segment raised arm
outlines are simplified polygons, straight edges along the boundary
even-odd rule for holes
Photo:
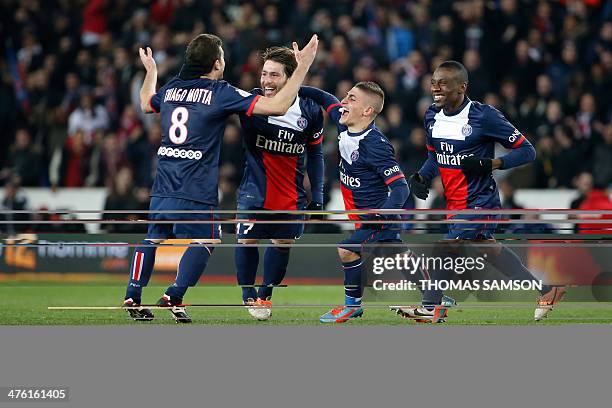
[[[150,104],[151,99],[156,92],[157,73],[157,69],[151,48],[147,47],[146,50],[140,47],[139,52],[140,58],[145,68],[146,73],[140,92],[140,104],[141,108],[144,113],[154,113],[155,111]]]
[[[277,116],[285,114],[297,96],[298,91],[316,55],[318,44],[318,36],[314,34],[307,45],[300,51],[296,42],[293,43],[293,48],[297,63],[297,67],[294,72],[285,85],[274,97],[262,97],[258,99],[251,114],[260,115]]]

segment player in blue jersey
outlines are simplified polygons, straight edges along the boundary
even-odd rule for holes
[[[384,104],[384,93],[380,86],[373,82],[360,82],[355,85],[340,102],[334,96],[315,88],[302,87],[300,95],[311,98],[324,107],[338,127],[339,134],[340,168],[341,189],[346,210],[383,209],[401,209],[408,198],[408,189],[406,180],[395,158],[395,153],[391,144],[375,125],[374,120],[382,111]],[[385,219],[399,219],[399,216],[376,214],[361,215],[351,214],[350,218],[355,220],[378,221],[378,223],[356,224],[356,231],[348,238],[341,242],[338,251],[343,266],[345,290],[345,304],[332,310],[320,317],[322,323],[342,323],[363,314],[361,303],[363,293],[361,245],[382,242],[401,242],[399,224],[384,224]]]
[[[146,113],[160,112],[163,135],[158,154],[157,172],[151,194],[150,210],[158,212],[150,214],[150,220],[165,222],[150,224],[146,239],[137,247],[132,260],[130,278],[126,292],[124,306],[132,318],[139,320],[150,320],[154,317],[149,309],[140,307],[142,287],[147,285],[153,269],[157,244],[168,238],[188,239],[191,243],[180,260],[175,283],[167,289],[157,304],[168,308],[177,322],[184,323],[192,322],[181,303],[188,286],[194,286],[202,275],[215,244],[220,243],[220,226],[214,223],[214,210],[218,204],[218,167],[221,141],[223,136],[227,117],[234,113],[270,115],[282,115],[289,109],[314,58],[318,44],[316,34],[302,50],[292,43],[298,67],[282,89],[273,97],[252,94],[234,87],[222,80],[225,64],[222,42],[218,37],[210,34],[201,34],[193,39],[187,47],[184,64],[179,75],[156,91],[157,70],[151,49],[140,49],[140,57],[146,72],[140,95],[141,108]],[[179,221],[208,221],[208,223],[185,223]],[[167,213],[176,210],[190,212],[182,213]]]
[[[428,197],[428,185],[435,176],[440,175],[443,183],[447,209],[497,209],[501,207],[499,193],[491,171],[498,169],[509,169],[532,162],[535,158],[535,149],[522,133],[506,120],[502,113],[491,106],[470,100],[465,94],[468,86],[468,72],[460,62],[446,61],[435,70],[431,80],[431,90],[434,102],[425,113],[424,123],[427,134],[428,158],[418,172],[409,177],[410,191],[421,200]],[[516,254],[504,245],[494,246],[488,260],[500,271],[513,279],[530,280],[535,279]],[[497,224],[474,223],[466,224],[450,224],[446,240],[454,242],[465,241],[495,242],[493,234]],[[425,291],[423,295],[423,306],[411,306],[396,310],[401,316],[427,321],[437,321],[434,311],[435,305],[441,304],[442,291]],[[535,312],[535,320],[543,319],[566,291],[562,287],[544,286]],[[492,215],[467,215],[463,214],[449,217],[453,219],[493,220],[499,218]],[[499,143],[512,151],[502,157],[494,158],[494,143]],[[458,246],[441,244],[437,256],[456,256],[451,248]],[[432,280],[436,274],[441,277],[441,272],[432,271]]]
[[[251,210],[266,210],[275,211],[311,209],[320,210],[323,205],[324,164],[322,146],[323,116],[320,106],[312,100],[298,97],[283,116],[259,116],[240,115],[246,161],[243,178],[238,191],[238,210],[246,210],[237,217],[249,221],[237,223],[237,236],[239,245],[234,252],[238,284],[242,286],[242,298],[250,314],[258,320],[267,320],[271,315],[272,286],[281,284],[287,269],[291,246],[302,234],[304,227],[302,223],[270,224],[248,222],[254,220],[296,220],[304,218],[283,214],[251,214]],[[271,47],[262,54],[264,63],[260,79],[261,88],[250,92],[272,98],[284,87],[298,65],[292,50],[285,47]],[[264,258],[263,286],[256,290],[254,286],[259,262],[259,251],[256,245],[263,239],[270,239],[275,246],[266,248]],[[308,206],[306,192],[304,188],[304,178],[306,171],[310,180],[312,200]]]

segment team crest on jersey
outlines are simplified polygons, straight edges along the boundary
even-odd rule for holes
[[[472,128],[470,124],[465,124],[462,128],[462,134],[467,137],[468,136],[472,134]]]
[[[307,119],[302,116],[300,116],[297,120],[297,125],[300,129],[304,130],[307,127],[308,123]]]
[[[356,150],[352,152],[350,157],[352,162],[354,162],[358,160],[359,156],[359,152],[360,151]]]

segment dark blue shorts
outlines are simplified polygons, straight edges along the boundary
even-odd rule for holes
[[[486,240],[493,239],[497,224],[493,223],[489,223],[485,224],[481,223],[467,223],[463,224],[448,224],[448,232],[445,236],[445,239],[481,240]],[[450,219],[481,220],[495,220],[501,217],[497,215],[463,214],[465,215],[455,215]]]
[[[388,242],[395,243],[402,242],[400,238],[400,230],[396,229],[391,229],[375,230],[362,228],[357,230],[346,239],[339,243],[339,248],[342,248],[352,252],[360,254],[362,250],[361,245]]]
[[[176,221],[191,220],[202,221],[215,220],[218,218],[214,214],[215,207],[194,201],[177,198],[157,197],[151,197],[150,210],[154,211],[165,210],[178,210],[201,211],[200,213],[153,213],[149,214],[149,220],[154,221],[160,220],[167,221]],[[186,239],[221,239],[221,225],[216,223],[168,223],[158,224],[150,223],[148,229],[147,238],[152,239],[169,239],[173,238]]]
[[[269,224],[257,222],[241,222],[237,224],[237,239],[298,239],[302,236],[304,229],[304,223],[279,223]],[[301,215],[283,214],[254,214],[248,213],[238,213],[238,218],[244,220],[297,220],[302,220],[305,218]],[[254,207],[249,210],[256,210]]]

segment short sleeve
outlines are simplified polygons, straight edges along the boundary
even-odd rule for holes
[[[243,113],[247,116],[251,116],[255,105],[257,101],[262,95],[256,95],[230,85],[225,82],[223,82],[218,92],[218,103],[222,111],[229,114],[234,113]]]
[[[495,141],[510,149],[520,146],[525,140],[523,134],[510,123],[499,110],[489,105],[485,105],[484,114],[484,133],[486,137]]]
[[[380,136],[374,136],[372,143],[368,144],[367,148],[368,158],[370,165],[384,181],[388,185],[397,180],[405,177],[395,157],[395,152],[391,143]]]
[[[157,113],[161,112],[160,111],[162,98],[162,89],[164,88],[160,88],[160,90],[151,97],[149,101],[149,105],[152,110]]]
[[[320,144],[323,140],[323,130],[324,120],[321,108],[318,105],[312,108],[314,113],[312,121],[309,127],[308,142],[309,145],[313,145]]]

